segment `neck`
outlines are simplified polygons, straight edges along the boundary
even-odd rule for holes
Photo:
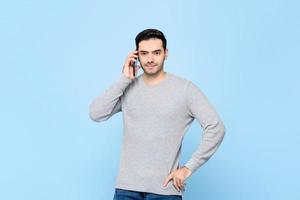
[[[146,84],[150,85],[154,85],[158,84],[165,78],[166,72],[164,72],[163,70],[159,72],[159,73],[151,75],[144,73],[142,76],[143,79]]]

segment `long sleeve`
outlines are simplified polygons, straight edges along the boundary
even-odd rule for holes
[[[133,81],[122,73],[117,81],[107,89],[99,96],[94,99],[90,105],[89,110],[90,110],[89,115],[91,119],[97,122],[99,122],[107,120],[113,115],[116,113],[121,111],[121,103],[120,98],[123,94],[128,85]]]
[[[192,171],[192,173],[194,172],[202,165],[214,154],[218,147],[221,143],[224,137],[225,133],[225,128],[222,121],[213,107],[209,102],[206,97],[196,85],[190,82],[187,88],[187,104],[189,115],[194,118],[196,118],[199,123],[203,129],[202,139],[197,149],[193,154],[190,160],[184,165]]]

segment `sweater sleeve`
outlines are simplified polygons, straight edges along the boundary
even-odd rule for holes
[[[92,120],[98,122],[107,121],[110,117],[116,113],[121,111],[121,103],[120,99],[128,85],[133,81],[122,73],[117,81],[107,89],[99,96],[95,98],[92,102],[89,107],[89,115]]]
[[[203,129],[202,139],[197,149],[192,156],[184,166],[190,169],[193,173],[209,159],[213,155],[224,138],[225,130],[223,123],[215,110],[206,97],[202,92],[196,85],[191,82],[189,82],[187,89],[187,105],[189,114],[192,118],[196,118],[199,123]]]

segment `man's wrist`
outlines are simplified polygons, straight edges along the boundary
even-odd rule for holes
[[[192,172],[192,170],[185,166],[183,166],[183,168],[191,172]]]

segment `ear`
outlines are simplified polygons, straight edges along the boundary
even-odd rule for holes
[[[167,59],[168,55],[168,49],[166,47],[165,52],[165,61]]]

